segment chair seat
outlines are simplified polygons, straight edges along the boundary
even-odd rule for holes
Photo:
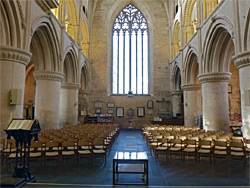
[[[84,155],[91,154],[91,151],[87,150],[78,150],[78,153]]]
[[[41,152],[33,152],[35,153],[30,153],[30,157],[40,157],[41,156]]]
[[[209,154],[210,152],[210,150],[201,149],[197,151],[198,153]]]
[[[55,151],[56,152],[46,152],[45,156],[51,157],[56,156],[60,155],[59,154],[59,153]]]
[[[168,147],[157,147],[156,150],[164,151],[168,149]]]
[[[16,151],[15,147],[13,150],[12,148],[10,152],[10,149],[6,149],[2,151],[5,153],[16,152]]]
[[[214,149],[219,150],[226,150],[227,148],[228,147],[219,146],[215,146]]]
[[[214,154],[221,155],[227,155],[227,152],[225,151],[220,151],[216,150],[215,152],[214,150]]]
[[[175,147],[178,148],[184,148],[185,146],[185,144],[175,144]]]
[[[165,143],[161,145],[164,147],[170,147],[174,145],[173,143]]]
[[[103,150],[101,149],[99,150],[93,150],[93,153],[100,154],[102,154],[107,153]]]
[[[231,155],[234,156],[244,157],[245,156],[243,152],[231,152]]]
[[[175,151],[173,152],[181,151],[181,148],[173,148],[173,147],[168,150],[170,151]]]
[[[13,159],[16,158],[16,153],[11,153],[8,157],[9,159]],[[19,152],[18,154],[18,158],[20,158],[21,156]],[[24,155],[22,152],[22,156]]]
[[[106,147],[102,145],[98,145],[94,147],[97,149],[102,149],[106,148]]]
[[[198,145],[188,145],[185,147],[190,148],[198,148]]]
[[[151,143],[150,146],[157,146],[161,145],[161,143],[153,142],[155,143]]]
[[[243,148],[233,147],[229,148],[232,150],[230,151],[243,151]]]
[[[68,146],[67,149],[70,150],[75,150],[75,147],[73,146]]]
[[[57,151],[63,149],[60,147],[53,147],[52,149],[53,151]]]
[[[37,151],[49,151],[49,147],[44,148],[43,146],[43,148],[39,147],[38,149],[37,147]]]
[[[187,152],[191,152],[189,153],[194,152],[195,152],[195,149],[190,148],[186,148],[182,151]]]
[[[74,155],[75,154],[74,151],[62,151],[62,155]]]
[[[90,146],[81,146],[81,149],[85,150],[92,149],[92,147]]]
[[[246,152],[250,152],[250,148],[246,148]]]
[[[201,147],[199,148],[205,149],[209,149],[213,146],[207,145],[201,145]]]

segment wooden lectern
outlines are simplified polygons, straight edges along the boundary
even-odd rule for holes
[[[11,135],[15,139],[16,143],[16,159],[15,170],[13,176],[15,178],[21,178],[25,179],[26,182],[34,182],[35,180],[34,176],[31,175],[29,163],[30,147],[31,141],[34,136],[35,141],[38,140],[38,133],[41,131],[40,126],[38,120],[13,119],[10,123],[8,127],[5,131],[7,134],[7,139],[11,139]],[[20,153],[20,155],[18,158],[18,153]]]

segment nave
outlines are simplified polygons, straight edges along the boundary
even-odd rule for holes
[[[112,182],[112,160],[116,151],[126,151],[130,152],[137,151],[146,151],[149,159],[149,187],[188,186],[188,187],[201,186],[234,186],[238,187],[242,186],[244,187],[249,186],[249,159],[247,160],[247,164],[244,166],[242,161],[233,161],[231,165],[222,159],[218,159],[215,164],[209,162],[209,158],[202,158],[200,162],[195,162],[192,157],[186,158],[185,163],[177,158],[173,157],[166,161],[165,157],[161,157],[156,161],[154,156],[150,154],[149,149],[144,139],[140,130],[120,130],[120,134],[113,145],[111,150],[107,157],[107,163],[105,167],[102,160],[95,162],[93,165],[89,164],[87,159],[82,158],[80,165],[72,167],[72,162],[70,159],[65,161],[63,166],[58,168],[53,160],[47,162],[45,167],[40,168],[39,164],[36,159],[31,161],[31,172],[37,179],[36,183],[29,183],[24,186],[33,188],[38,187],[113,187]],[[14,169],[13,163],[7,172],[6,165],[1,165],[1,179],[7,177],[11,177]],[[134,178],[127,175],[126,180],[127,181],[131,180],[128,178]],[[127,186],[117,186],[120,187],[129,187]]]

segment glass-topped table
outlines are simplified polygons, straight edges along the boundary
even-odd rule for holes
[[[147,153],[145,152],[121,152],[117,151],[114,156],[113,161],[113,184],[120,185],[118,184],[128,185],[132,184],[133,185],[137,184],[148,185],[148,160]],[[141,181],[138,181],[130,182],[134,179],[128,177],[123,179],[127,180],[125,181],[119,181],[119,174],[141,174]]]

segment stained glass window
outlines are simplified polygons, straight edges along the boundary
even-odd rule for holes
[[[134,6],[130,4],[123,9],[118,15],[115,20],[113,27],[113,50],[112,89],[112,94],[122,95],[131,94],[148,95],[148,90],[149,77],[148,73],[149,71],[148,60],[148,25],[146,20],[141,12]]]

